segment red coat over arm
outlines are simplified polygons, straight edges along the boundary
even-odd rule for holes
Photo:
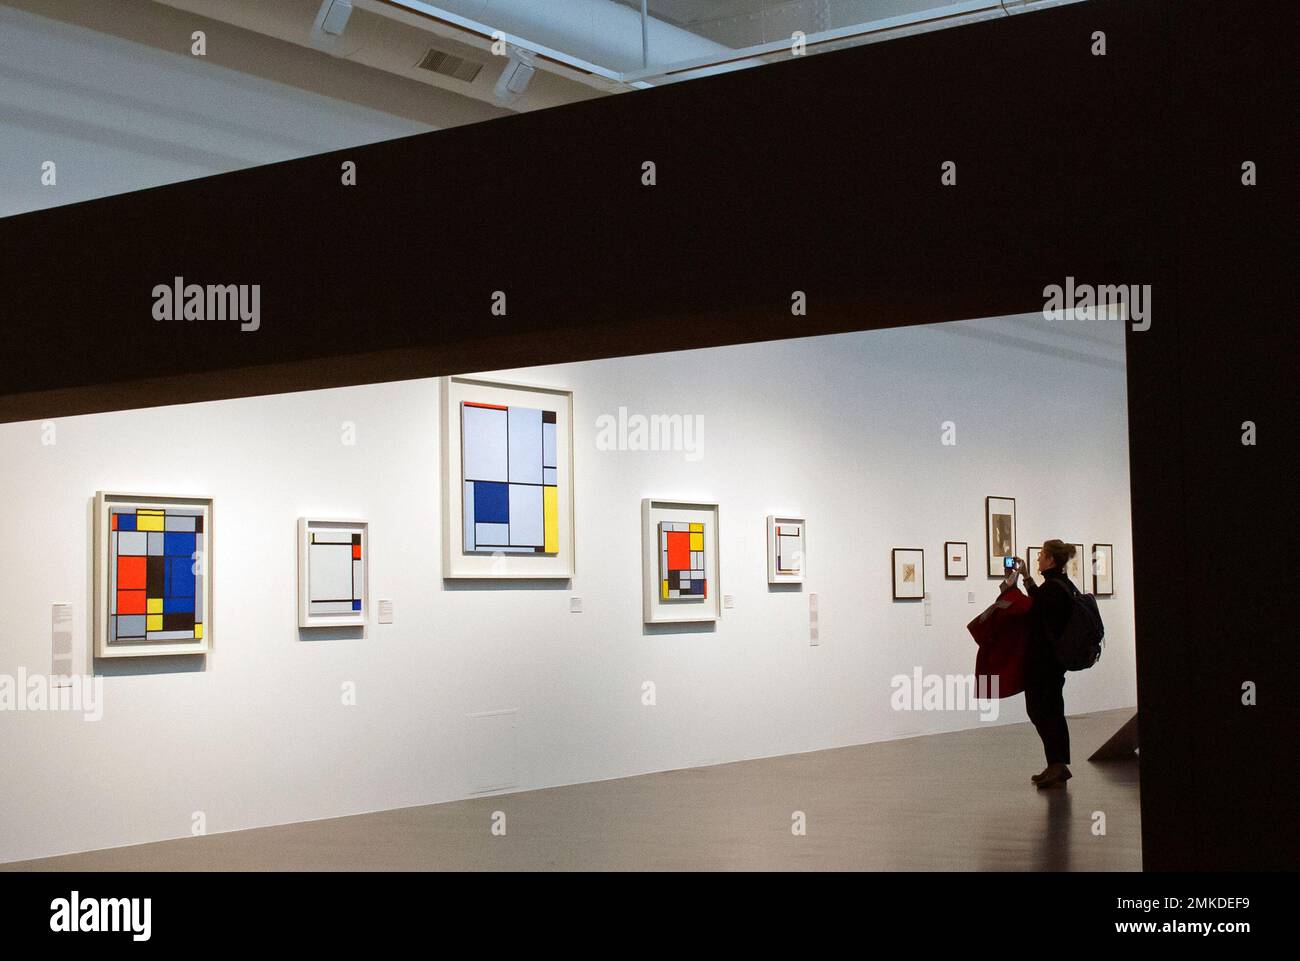
[[[997,677],[997,696],[1004,699],[1024,691],[1024,666],[1029,624],[1028,614],[1033,601],[1014,586],[1004,591],[993,604],[966,626],[979,647],[976,663],[976,679],[977,691],[991,691],[992,678]],[[987,675],[989,680],[980,680]]]

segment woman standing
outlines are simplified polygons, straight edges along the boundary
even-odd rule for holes
[[[1065,717],[1063,694],[1065,670],[1056,657],[1054,645],[1063,632],[1070,614],[1072,587],[1065,572],[1068,562],[1076,553],[1075,546],[1053,538],[1042,545],[1038,559],[1038,572],[1044,582],[1036,585],[1020,558],[1015,559],[1016,568],[1023,576],[1025,587],[1033,602],[1029,615],[1029,630],[1025,662],[1026,704],[1027,712],[1043,743],[1047,767],[1031,779],[1040,789],[1061,786],[1073,776],[1068,767],[1070,759],[1069,733]]]

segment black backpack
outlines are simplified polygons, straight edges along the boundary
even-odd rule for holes
[[[1064,629],[1054,642],[1054,652],[1061,665],[1071,671],[1084,670],[1091,667],[1099,660],[1104,640],[1104,628],[1095,596],[1081,593],[1067,578],[1049,578],[1047,582],[1058,582],[1069,594],[1071,599],[1070,610]]]

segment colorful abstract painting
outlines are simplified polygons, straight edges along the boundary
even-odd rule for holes
[[[171,506],[154,508],[111,506],[108,536],[108,643],[120,643],[200,640],[204,638],[204,614],[203,555],[205,548],[204,512],[203,508]]]
[[[308,613],[314,615],[363,614],[363,607],[365,579],[362,536],[360,532],[341,530],[319,529],[308,532]]]
[[[558,486],[556,412],[524,407],[461,402],[464,552],[469,553],[516,553],[555,554],[559,552]]]
[[[699,522],[662,521],[659,525],[659,540],[661,599],[666,600],[704,600],[709,594],[705,559],[704,524]]]
[[[776,573],[786,575],[797,575],[802,572],[803,550],[802,526],[795,524],[777,524],[775,533],[776,539]]]

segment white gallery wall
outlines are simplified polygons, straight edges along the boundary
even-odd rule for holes
[[[971,711],[896,711],[890,705],[894,675],[972,673],[977,649],[963,626],[997,594],[985,572],[985,495],[1017,498],[1019,549],[1047,538],[1115,544],[1115,596],[1100,600],[1109,642],[1099,666],[1067,678],[1069,714],[1136,704],[1123,330],[1119,322],[1061,322],[1030,315],[511,371],[502,377],[574,389],[577,576],[571,583],[445,582],[441,579],[438,381],[423,380],[0,426],[0,676],[49,672],[51,603],[73,603],[77,671],[86,671],[92,581],[91,506],[96,489],[213,496],[213,654],[96,663],[105,685],[102,720],[67,712],[0,710],[0,862],[189,835],[199,813],[208,833],[451,800],[494,788],[529,789],[1025,720],[1022,696],[1007,700],[994,723]],[[643,497],[720,503],[721,591],[735,599],[716,626],[642,626],[640,503]],[[320,632],[296,628],[296,518],[312,514],[369,520],[371,600],[392,599],[394,622]],[[695,451],[598,450],[600,417],[676,413],[703,423]],[[765,516],[772,512],[808,518],[807,582],[801,588],[766,584]],[[923,547],[932,623],[922,602],[891,600],[890,548]],[[944,541],[970,542],[970,577],[944,580]],[[809,594],[820,597],[820,644],[809,643]],[[956,445],[942,444],[945,420],[955,424]],[[1035,753],[1007,778],[1042,766]],[[1076,764],[1098,746],[1074,743]]]

